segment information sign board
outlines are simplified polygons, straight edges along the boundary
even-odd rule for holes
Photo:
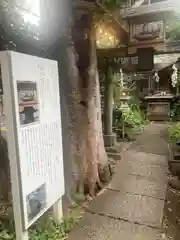
[[[22,229],[27,230],[31,224],[35,222],[39,217],[61,198],[64,193],[64,183],[63,160],[61,121],[58,70],[58,65],[56,61],[36,57],[15,52],[6,51],[0,53],[0,60],[4,93],[5,113],[7,123],[8,147],[10,162],[11,176],[14,210],[18,209],[21,216]]]

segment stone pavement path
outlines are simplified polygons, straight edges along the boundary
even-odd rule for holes
[[[161,231],[161,225],[166,191],[168,167],[167,166],[167,143],[165,139],[167,136],[167,124],[156,124],[154,123],[147,126],[144,131],[131,146],[127,151],[122,154],[122,159],[118,165],[113,180],[106,188],[91,204],[88,211],[85,214],[83,218],[70,235],[68,239],[71,240],[114,240],[158,240],[163,239],[163,235]]]

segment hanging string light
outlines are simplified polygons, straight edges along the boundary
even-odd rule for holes
[[[97,26],[96,31],[96,39],[97,39],[96,43],[98,48],[105,48],[110,47],[108,48],[113,48],[117,46],[118,46],[119,42],[118,38],[117,38],[115,29],[111,28],[113,27],[107,26],[104,24],[99,24],[101,25]]]

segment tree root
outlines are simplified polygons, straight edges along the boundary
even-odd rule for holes
[[[111,163],[107,163],[103,168],[99,165],[98,170],[98,175],[96,179],[92,179],[92,180],[88,178],[88,176],[84,177],[86,178],[83,177],[77,181],[76,188],[76,192],[79,194],[86,195],[90,195],[91,197],[95,197],[97,193],[103,189],[105,184],[109,182],[113,174],[111,165],[109,164]]]

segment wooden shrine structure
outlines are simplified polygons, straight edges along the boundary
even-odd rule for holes
[[[171,76],[173,72],[172,67],[175,63],[178,68],[177,63],[180,57],[180,43],[167,38],[167,26],[169,21],[173,20],[175,13],[175,0],[129,0],[129,6],[120,11],[119,19],[126,28],[128,39],[126,43],[120,41],[119,48],[109,49],[98,49],[98,56],[117,56],[122,58],[124,62],[122,66],[124,72],[129,76],[128,78],[132,81],[136,81],[140,99],[147,102],[148,115],[150,120],[169,120],[170,103],[173,98],[175,93],[171,83]],[[155,79],[155,75],[158,75],[158,85]]]

